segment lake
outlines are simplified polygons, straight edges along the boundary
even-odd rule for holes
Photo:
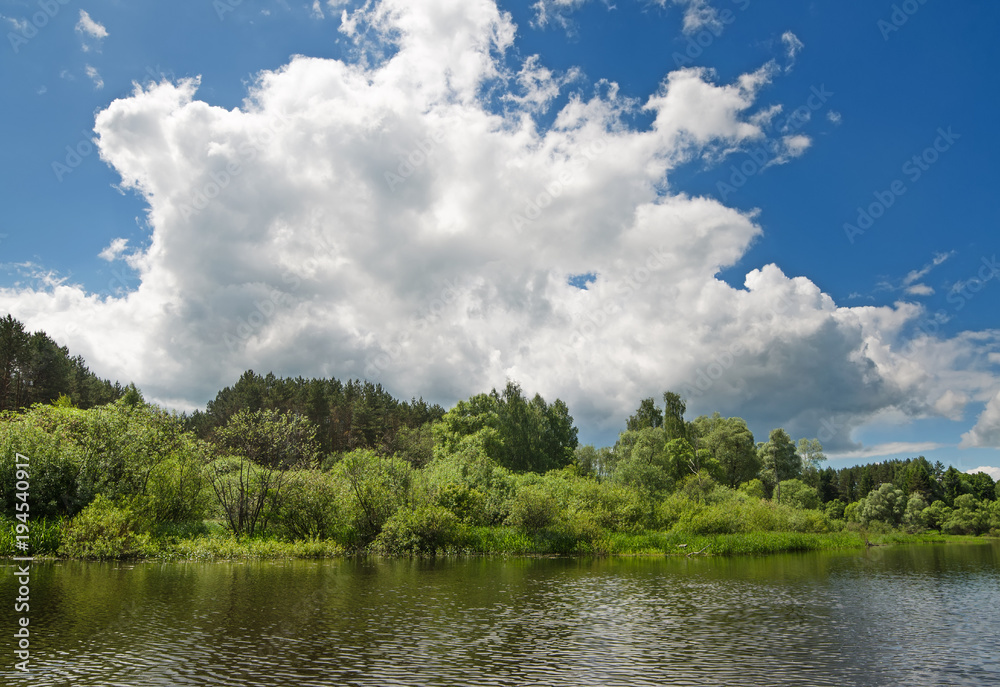
[[[873,548],[868,550],[731,558],[448,558],[432,560],[345,559],[314,561],[128,563],[49,562],[33,564],[31,584],[32,671],[28,680],[13,671],[13,640],[4,640],[3,684],[95,686],[196,685],[769,685],[1000,685],[1000,541]],[[6,560],[0,588],[4,608],[11,609],[18,588]],[[3,636],[12,637],[15,620],[10,609],[3,614]]]

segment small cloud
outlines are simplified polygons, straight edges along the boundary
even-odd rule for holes
[[[785,68],[786,72],[791,70],[794,65],[796,56],[804,47],[802,41],[790,31],[786,31],[780,38],[785,47],[788,60],[788,64]]]
[[[683,32],[689,35],[697,32],[705,28],[717,31],[721,31],[723,24],[719,17],[717,10],[705,0],[673,0],[675,4],[686,5],[683,27]]]
[[[124,238],[116,238],[111,241],[111,243],[98,254],[98,257],[109,262],[113,261],[120,258],[126,249],[128,244],[128,239]]]
[[[105,27],[101,24],[92,19],[86,11],[81,9],[79,19],[75,27],[76,32],[83,38],[82,48],[84,52],[88,52],[92,46],[85,40],[88,38],[92,39],[96,42],[96,46],[99,51],[101,41],[109,35]]]
[[[326,18],[321,5],[320,0],[313,0],[313,2],[310,13],[313,18],[322,20]]]
[[[104,86],[104,82],[97,69],[91,65],[87,64],[85,68],[87,76],[93,81],[96,90],[101,90]]]
[[[903,286],[908,286],[921,279],[929,273],[933,269],[955,255],[954,251],[947,253],[936,253],[932,261],[918,270],[913,270],[909,272],[902,282]]]
[[[43,85],[36,90],[36,94],[39,95],[43,95],[48,92],[47,91],[47,87]]]
[[[1000,481],[1000,467],[988,466],[982,466],[966,471],[966,474],[985,473],[989,475],[995,481]]]
[[[905,289],[905,293],[918,296],[929,296],[934,294],[935,290],[931,287],[925,284],[914,284],[909,286]]]
[[[17,32],[23,34],[29,25],[26,19],[19,20],[15,18],[0,15],[4,21],[8,22],[13,28]]]
[[[775,156],[761,169],[766,169],[773,166],[785,164],[791,160],[801,156],[812,144],[810,137],[799,134],[797,135],[787,135],[782,137],[780,146],[775,152]]]
[[[828,120],[835,125],[839,125],[842,121],[842,114],[838,112],[833,110],[829,110],[826,115]]]

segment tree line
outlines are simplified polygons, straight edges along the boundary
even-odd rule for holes
[[[91,372],[81,356],[71,356],[67,347],[58,345],[43,331],[28,333],[21,322],[9,315],[0,320],[0,411],[24,409],[36,403],[47,403],[57,400],[60,395],[68,396],[77,407],[88,408],[108,403],[121,397],[128,389],[120,384],[101,379]]]
[[[333,541],[346,548],[398,552],[446,549],[492,550],[483,542],[491,537],[530,537],[535,550],[592,551],[614,536],[641,533],[839,532],[859,528],[896,528],[977,534],[1000,529],[998,488],[988,474],[969,475],[919,457],[840,469],[829,468],[819,440],[804,438],[795,441],[780,427],[758,442],[743,419],[715,414],[687,420],[685,399],[673,392],[642,400],[612,447],[580,446],[574,420],[563,400],[527,394],[516,381],[460,401],[448,410],[420,399],[398,400],[378,384],[360,380],[284,378],[247,371],[196,414],[176,415],[145,402],[137,387],[111,386],[118,391],[104,403],[84,402],[71,377],[64,378],[32,404],[13,405],[0,415],[0,515],[8,520],[16,516],[12,484],[16,451],[32,456],[32,515],[61,522],[56,536],[67,555],[133,554],[154,539],[204,534],[213,522],[237,536]],[[11,357],[6,338],[0,338],[0,360]]]

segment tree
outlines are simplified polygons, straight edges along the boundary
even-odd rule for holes
[[[0,410],[15,410],[22,407],[26,390],[25,374],[28,362],[29,344],[29,337],[21,323],[8,314],[5,319],[0,319]]]
[[[760,466],[753,436],[743,419],[738,417],[722,418],[718,412],[711,417],[701,416],[691,423],[700,450],[705,451],[710,458],[719,464],[721,483],[734,489],[740,484],[753,478],[759,470]]]
[[[934,495],[936,484],[933,477],[932,470],[927,461],[922,456],[909,464],[904,471],[901,480],[901,487],[906,494],[910,495],[919,494],[926,501],[930,501]]]
[[[435,437],[445,451],[456,451],[466,438],[482,432],[482,442],[488,456],[499,465],[516,472],[542,472],[563,467],[572,463],[578,443],[577,432],[565,403],[558,399],[550,406],[537,394],[530,402],[526,400],[519,385],[509,381],[502,393],[493,388],[490,394],[480,394],[458,404],[444,415],[434,429]]]
[[[668,453],[664,433],[661,428],[646,427],[640,430],[622,432],[615,447],[616,461],[614,476],[616,482],[636,488],[648,498],[667,491],[673,487],[678,475],[686,473],[686,462],[689,455],[681,456]]]
[[[664,413],[663,427],[668,441],[675,439],[690,439],[688,431],[688,427],[684,419],[684,414],[686,410],[686,403],[678,394],[668,391],[664,393],[665,408]]]
[[[628,431],[636,431],[647,428],[658,428],[663,426],[663,412],[657,408],[654,398],[650,397],[643,400],[637,410],[635,415],[630,416],[627,421],[626,426]]]
[[[901,490],[889,483],[884,483],[877,490],[873,490],[864,500],[864,504],[859,515],[859,521],[866,526],[873,521],[879,521],[894,526],[898,526],[902,520],[907,504],[907,500]]]
[[[819,495],[816,489],[797,479],[792,479],[781,482],[779,492],[780,496],[779,503],[800,509],[818,509],[820,505]]]
[[[968,483],[971,490],[971,494],[981,501],[989,501],[995,499],[995,485],[994,481],[990,475],[984,472],[977,472],[971,474],[965,473],[963,479]]]
[[[953,505],[956,498],[963,494],[971,493],[972,489],[970,484],[963,478],[963,474],[953,466],[949,466],[941,478],[941,485],[945,502],[949,505]]]
[[[768,442],[758,444],[758,456],[761,466],[762,475],[767,477],[773,485],[779,485],[783,481],[797,477],[801,471],[801,463],[795,446],[785,430],[780,428],[770,431]],[[778,486],[779,492],[778,496],[780,501],[780,486]]]
[[[826,459],[821,442],[817,439],[812,439],[800,438],[797,443],[797,453],[799,457],[802,471],[814,478],[818,478],[818,473],[823,463]]]
[[[315,439],[315,428],[303,416],[284,414],[273,410],[241,411],[235,413],[224,426],[215,431],[215,444],[220,456],[213,462],[212,485],[234,533],[252,536],[259,531],[265,530],[269,519],[278,501],[289,470],[296,468],[316,467],[320,450]]]

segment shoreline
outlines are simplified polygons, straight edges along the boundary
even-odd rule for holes
[[[857,532],[814,533],[766,532],[704,535],[660,532],[612,534],[604,540],[576,547],[551,546],[552,541],[536,535],[535,547],[455,547],[433,551],[393,553],[369,549],[349,549],[332,540],[286,541],[275,538],[240,539],[236,537],[208,536],[157,543],[158,550],[147,555],[113,558],[59,556],[46,553],[33,556],[35,562],[73,561],[90,562],[157,562],[255,560],[308,560],[369,557],[392,559],[467,557],[562,557],[566,558],[663,557],[681,558],[686,557],[759,557],[773,554],[821,551],[865,550],[872,547],[924,544],[979,543],[998,541],[997,536],[947,535],[931,532],[919,534],[891,533],[867,535]],[[0,558],[12,562],[14,557],[5,555]]]

